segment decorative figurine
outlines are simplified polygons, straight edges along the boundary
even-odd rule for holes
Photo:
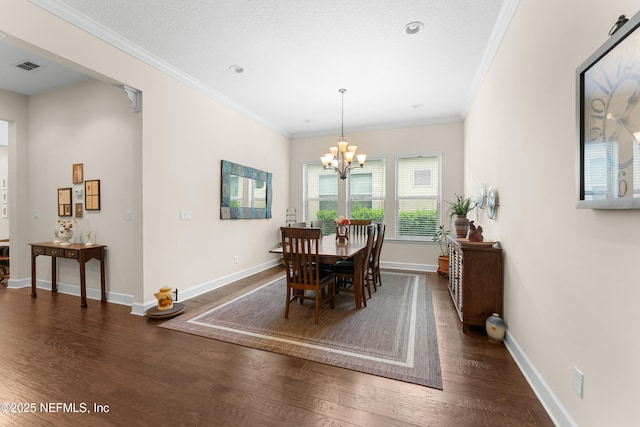
[[[54,242],[55,244],[59,244],[62,246],[67,246],[71,244],[70,240],[73,238],[73,226],[75,222],[75,218],[73,221],[58,220],[58,225],[57,229],[55,233],[56,239]]]
[[[471,220],[469,225],[469,229],[468,238],[469,242],[483,242],[483,238],[482,231],[483,231],[482,226],[480,226],[476,227],[473,220]]]
[[[170,287],[161,287],[159,292],[154,294],[158,301],[158,311],[162,311],[169,310],[173,308],[173,299],[171,289]]]
[[[86,233],[87,240],[85,244],[85,246],[92,246],[95,244],[93,239],[93,235],[91,230],[88,230]]]

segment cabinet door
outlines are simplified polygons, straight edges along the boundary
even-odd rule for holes
[[[500,258],[502,253],[491,251],[474,251],[471,253],[467,253],[465,259],[465,281],[464,304],[464,321],[470,324],[484,325],[486,318],[490,316],[493,312],[502,312],[502,275]]]

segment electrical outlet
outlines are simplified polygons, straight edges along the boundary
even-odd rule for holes
[[[179,215],[179,219],[182,220],[189,220],[191,219],[190,215],[190,211],[186,210],[180,210]]]
[[[584,374],[576,367],[574,367],[573,372],[572,383],[572,387],[576,393],[580,398],[583,398],[583,388]]]
[[[237,264],[239,262],[239,258],[236,254],[236,256],[234,256],[234,264]]]

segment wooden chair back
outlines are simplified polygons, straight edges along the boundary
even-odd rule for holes
[[[283,256],[287,270],[287,280],[301,284],[307,284],[311,286],[319,282],[318,270],[314,268],[319,262],[319,241],[322,237],[320,228],[281,227],[283,250]]]
[[[365,236],[367,232],[367,227],[373,222],[369,219],[365,220],[350,220],[350,224],[349,229],[350,235],[358,235]]]
[[[313,299],[315,303],[315,322],[318,323],[319,309],[320,303],[330,299],[333,309],[334,282],[335,274],[320,269],[319,249],[320,239],[322,239],[322,232],[320,228],[281,227],[283,251],[283,258],[286,271],[287,291],[285,318],[288,318],[289,308],[292,299],[299,299],[302,305],[303,299]],[[320,296],[321,288],[327,288],[325,295],[321,300]],[[305,296],[305,291],[314,291],[314,296]]]

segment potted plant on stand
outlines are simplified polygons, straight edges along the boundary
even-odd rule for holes
[[[439,243],[441,253],[438,257],[438,267],[437,272],[444,276],[444,277],[448,277],[448,268],[449,264],[448,247],[446,240],[448,233],[449,235],[450,230],[445,230],[445,226],[441,224],[436,231],[432,240],[433,241]]]
[[[457,238],[466,238],[469,230],[469,222],[467,215],[475,206],[470,197],[466,197],[463,195],[456,194],[456,202],[448,202],[450,205],[449,211],[451,219],[455,214],[456,218],[454,224],[455,226]]]

